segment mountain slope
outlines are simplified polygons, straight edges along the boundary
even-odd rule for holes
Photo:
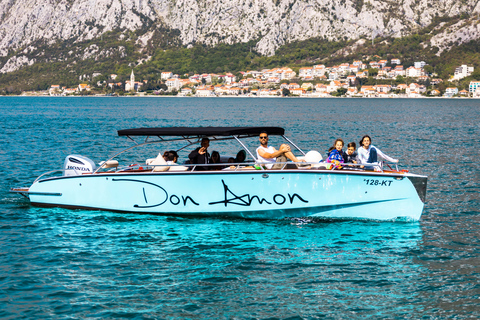
[[[159,30],[177,33],[176,43],[185,46],[201,43],[206,45],[227,44],[257,40],[255,51],[265,55],[273,55],[278,47],[288,42],[316,37],[324,38],[331,41],[381,36],[401,37],[411,34],[428,25],[437,17],[452,17],[466,12],[470,15],[480,13],[480,0],[414,0],[392,1],[358,0],[307,0],[303,1],[287,0],[200,0],[196,1],[170,0],[0,0],[0,57],[14,57],[0,72],[10,72],[24,65],[30,65],[40,60],[27,55],[42,45],[46,46],[61,42],[76,43],[101,37],[105,32],[118,31],[126,38],[132,30],[139,36],[138,46],[144,49]],[[465,35],[465,41],[480,38],[480,32],[477,17],[476,23],[466,26],[461,23],[446,35],[433,40],[433,44],[445,50],[445,40],[452,32]]]

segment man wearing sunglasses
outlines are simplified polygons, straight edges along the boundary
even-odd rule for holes
[[[272,146],[268,146],[268,135],[266,131],[262,131],[259,136],[259,140],[261,145],[256,149],[257,157],[258,161],[264,164],[267,169],[281,169],[284,165],[280,163],[276,164],[274,163],[279,162],[285,162],[289,159],[294,162],[301,162],[294,155],[291,151],[290,146],[286,144],[282,144],[278,151]]]

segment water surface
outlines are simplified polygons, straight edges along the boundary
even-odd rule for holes
[[[0,137],[3,144],[0,154],[3,181],[0,192],[0,317],[6,319],[29,318],[146,318],[183,319],[187,318],[256,319],[436,318],[475,319],[480,317],[479,169],[480,101],[463,99],[293,99],[189,98],[80,98],[0,97]],[[26,200],[7,192],[11,187],[28,186],[40,173],[61,167],[66,154],[81,154],[100,162],[130,144],[124,137],[117,137],[116,130],[139,127],[172,126],[246,126],[282,126],[301,149],[325,152],[338,136],[348,143],[368,133],[376,146],[389,155],[400,159],[401,168],[429,176],[426,206],[420,222],[410,223],[294,220],[266,221],[173,217],[31,207]],[[237,148],[212,142],[211,149],[234,154]]]

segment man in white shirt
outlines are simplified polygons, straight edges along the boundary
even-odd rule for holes
[[[256,150],[258,162],[262,163],[266,163],[265,165],[267,169],[281,169],[284,165],[280,163],[275,165],[276,162],[285,162],[289,159],[294,162],[301,162],[294,155],[291,151],[291,147],[286,144],[282,144],[278,151],[272,146],[268,146],[268,135],[266,131],[262,131],[259,136],[260,146]]]

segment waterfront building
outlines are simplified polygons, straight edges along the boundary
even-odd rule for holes
[[[360,93],[365,97],[375,97],[377,92],[374,86],[361,86]]]
[[[76,87],[74,88],[67,88],[63,90],[63,95],[67,95],[74,94],[78,91],[78,88]]]
[[[480,94],[480,81],[471,81],[469,85],[469,92],[472,94],[476,93]]]
[[[306,82],[302,84],[301,88],[306,91],[308,91],[308,90],[313,88],[313,84],[309,82]]]
[[[347,90],[346,95],[349,96],[354,96],[358,94],[358,91],[356,87],[349,87]]]
[[[78,89],[79,92],[84,91],[90,91],[91,89],[89,85],[87,84],[79,84]]]
[[[49,90],[49,95],[53,96],[55,95],[59,95],[61,92],[60,85],[51,85],[50,89]]]
[[[375,88],[378,93],[382,92],[383,93],[387,93],[391,91],[392,89],[391,85],[376,85]]]
[[[410,97],[417,97],[423,93],[426,92],[426,87],[423,85],[422,85],[415,83],[411,83],[405,90],[407,95]]]
[[[319,93],[323,93],[327,92],[327,86],[323,84],[316,84],[315,87],[315,92]]]
[[[180,79],[176,78],[171,78],[167,80],[166,83],[165,83],[169,91],[177,90],[177,91],[181,88],[181,84]]]
[[[201,86],[196,89],[196,96],[205,97],[215,96],[214,91],[214,90],[212,86]]]
[[[180,94],[178,94],[184,96],[191,95],[193,91],[192,90],[191,88],[185,87],[187,88],[182,88]]]
[[[301,96],[301,95],[305,93],[305,92],[306,91],[301,88],[294,88],[296,89],[291,89],[290,91],[291,95]]]
[[[125,84],[125,91],[138,91],[139,89],[143,84],[143,82],[136,82],[135,80],[135,76],[133,70],[133,68],[131,73],[130,80],[131,81],[126,81]]]
[[[446,89],[446,90],[444,94],[445,97],[451,97],[458,94],[458,88],[456,87],[449,87],[447,88]]]

